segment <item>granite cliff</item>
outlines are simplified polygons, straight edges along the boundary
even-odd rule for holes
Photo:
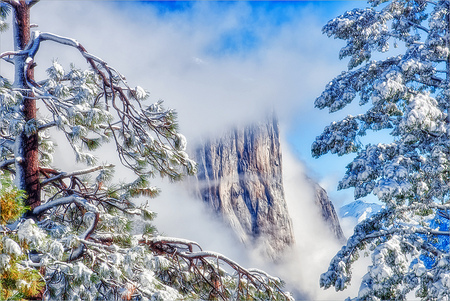
[[[344,243],[346,240],[342,229],[340,225],[339,219],[335,209],[326,192],[320,185],[309,178],[306,179],[314,189],[315,199],[314,197],[315,204],[319,207],[322,217],[323,221],[327,224],[330,231],[340,242]]]
[[[281,257],[284,251],[295,243],[292,223],[287,207],[283,185],[282,154],[280,143],[280,134],[278,122],[275,117],[270,117],[265,121],[245,127],[235,129],[226,133],[221,137],[211,138],[195,149],[193,158],[198,162],[198,169],[196,185],[196,194],[230,225],[244,244],[258,249],[267,257],[275,260]],[[316,204],[321,208],[323,219],[329,223],[331,230],[339,240],[344,238],[333,206],[322,188],[310,180],[316,191]]]

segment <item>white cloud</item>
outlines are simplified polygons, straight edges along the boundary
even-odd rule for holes
[[[203,2],[192,4],[191,10],[169,14],[159,14],[149,5],[136,9],[115,9],[114,5],[97,1],[43,1],[34,8],[33,20],[42,31],[49,31],[76,38],[90,51],[106,60],[126,76],[131,86],[140,85],[151,92],[152,100],[164,99],[167,106],[174,108],[178,111],[182,131],[191,139],[201,134],[209,133],[242,120],[257,119],[270,108],[275,107],[280,117],[292,122],[305,112],[312,110],[313,101],[325,84],[340,69],[336,64],[336,51],[331,55],[329,44],[331,40],[321,34],[322,23],[312,9],[290,8],[291,12],[286,14],[291,19],[278,26],[271,26],[272,19],[265,15],[264,10],[254,8],[244,3],[222,5]],[[257,46],[241,51],[231,52],[209,51],[222,42],[220,37],[245,29],[257,37]],[[76,51],[57,47],[59,54],[43,55],[39,66],[47,66],[53,58],[77,57]],[[45,50],[51,46],[45,45]],[[79,59],[77,65],[83,62]]]

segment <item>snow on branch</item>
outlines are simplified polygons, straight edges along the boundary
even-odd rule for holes
[[[84,240],[88,239],[89,237],[95,230],[99,221],[99,210],[95,206],[91,204],[86,200],[82,198],[75,195],[71,195],[50,201],[33,209],[33,215],[37,216],[53,208],[68,204],[74,203],[84,208],[87,212],[83,216],[83,220],[89,225],[83,233],[79,235],[79,239]],[[76,249],[72,251],[69,257],[69,261],[73,261],[81,257],[84,253],[85,245],[81,243]]]
[[[81,170],[70,172],[62,172],[57,175],[50,178],[46,179],[41,182],[41,186],[44,186],[52,182],[66,178],[82,175],[90,173],[108,168],[112,168],[114,167],[113,163],[108,165],[98,166]]]
[[[10,159],[8,160],[7,160],[0,162],[0,169],[4,169],[11,165],[15,163],[17,161],[14,159]]]
[[[33,209],[33,214],[35,215],[39,215],[48,210],[55,207],[71,203],[76,203],[81,206],[85,208],[88,211],[95,212],[93,213],[98,213],[98,211],[96,207],[91,204],[89,204],[86,200],[79,197],[75,195],[71,195],[65,197],[59,198],[48,202],[37,207]]]
[[[139,243],[148,245],[150,249],[159,254],[167,255],[177,261],[184,260],[188,260],[189,266],[200,273],[199,265],[213,273],[213,276],[210,275],[211,279],[215,279],[220,282],[211,281],[207,281],[211,286],[215,293],[224,300],[226,300],[226,294],[220,281],[221,277],[219,270],[221,262],[225,263],[237,273],[239,283],[244,277],[259,290],[269,292],[270,300],[277,300],[276,294],[281,296],[287,300],[291,300],[291,297],[283,292],[279,285],[281,282],[280,278],[273,277],[264,272],[257,269],[245,269],[236,262],[217,252],[205,251],[192,252],[192,245],[197,243],[181,239],[157,236],[152,238],[144,237]],[[239,295],[239,289],[242,284],[238,284],[237,295]],[[181,244],[183,247],[179,248]],[[204,280],[207,280],[205,276]]]
[[[14,7],[18,7],[20,5],[20,1],[18,0],[2,0],[1,2],[7,3],[8,4]]]

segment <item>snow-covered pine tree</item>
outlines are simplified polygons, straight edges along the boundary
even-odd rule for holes
[[[367,8],[351,10],[327,23],[323,29],[323,33],[348,42],[340,51],[340,58],[350,58],[347,71],[343,72],[329,83],[314,103],[319,109],[328,108],[330,112],[341,110],[354,101],[358,101],[364,113],[347,116],[342,120],[330,124],[312,145],[312,156],[318,157],[329,152],[340,155],[357,153],[339,184],[338,189],[354,188],[355,199],[374,193],[385,205],[385,209],[357,226],[346,244],[331,261],[328,271],[321,275],[320,286],[327,288],[334,286],[336,290],[344,290],[351,280],[353,264],[360,254],[370,254],[372,262],[362,280],[357,300],[403,300],[410,294],[425,300],[448,300],[450,296],[450,260],[448,243],[450,208],[450,1],[408,0],[371,0]],[[373,139],[391,137],[377,144],[363,143],[365,134],[380,131],[389,135],[374,135]]]
[[[7,15],[12,14],[15,49],[0,54],[1,59],[14,65],[14,78],[12,82],[0,74],[0,176],[1,182],[0,201],[0,299],[41,298],[47,300],[114,300],[243,299],[283,300],[291,298],[280,287],[281,281],[268,275],[262,271],[246,269],[221,254],[204,251],[193,241],[158,236],[150,222],[154,215],[146,205],[136,205],[132,198],[141,196],[155,197],[159,189],[150,186],[150,179],[155,176],[166,176],[173,180],[179,180],[183,174],[195,172],[195,164],[184,151],[186,144],[185,138],[177,131],[176,116],[173,110],[164,109],[161,102],[148,106],[144,104],[148,94],[142,87],[131,88],[120,73],[100,58],[90,53],[76,40],[44,32],[30,30],[30,9],[38,0],[0,0],[0,28],[5,30]],[[74,48],[85,58],[90,69],[85,71],[72,67],[67,71],[56,61],[47,70],[48,77],[36,80],[34,73],[36,56],[42,43],[55,43]],[[56,147],[49,137],[53,130],[62,132],[73,151],[78,162],[85,163],[87,168],[69,172],[58,170],[52,160],[52,151]],[[109,141],[117,152],[119,162],[134,172],[136,179],[130,183],[114,184],[112,179],[113,165],[105,164],[97,165],[93,151]],[[141,233],[135,233],[140,227]]]

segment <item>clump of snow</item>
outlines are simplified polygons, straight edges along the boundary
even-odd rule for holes
[[[433,98],[426,94],[420,93],[412,100],[407,109],[406,117],[405,117],[400,125],[400,127],[405,129],[406,132],[411,129],[418,128],[426,131],[435,132],[440,132],[444,131],[444,124],[442,121],[443,117],[443,113],[438,107],[437,101]]]
[[[187,146],[187,141],[184,135],[177,133],[176,136],[175,145],[177,149],[181,151],[185,151]]]
[[[46,238],[46,233],[42,230],[36,226],[35,222],[31,219],[27,219],[19,226],[18,231],[17,233],[20,241],[24,241],[28,244],[30,248],[38,248],[43,243],[45,238]]]
[[[118,266],[123,262],[124,258],[125,257],[121,254],[116,252],[117,253],[110,254],[108,257],[111,262],[115,265]]]
[[[50,244],[49,251],[52,256],[54,256],[55,259],[60,260],[61,260],[64,254],[64,248],[62,244],[59,241],[55,240]]]
[[[63,67],[55,60],[50,68],[47,69],[47,72],[50,77],[51,78],[55,80],[61,80],[64,76],[65,72]]]
[[[142,100],[146,98],[148,95],[148,94],[142,87],[138,86],[137,85],[135,89],[136,97],[138,100]]]
[[[9,255],[5,254],[0,254],[0,271],[4,271],[9,269],[10,267],[10,263],[11,257]]]
[[[106,262],[102,262],[99,266],[98,270],[97,271],[98,275],[103,278],[108,278],[110,274],[110,269],[107,263]]]
[[[4,246],[4,250],[6,253],[15,257],[21,256],[22,255],[22,251],[19,245],[13,240],[7,237],[5,237],[3,241]]]
[[[78,262],[74,264],[73,270],[73,274],[74,278],[80,281],[85,284],[89,284],[92,273],[93,273],[92,270],[87,267],[82,263],[80,262]]]

